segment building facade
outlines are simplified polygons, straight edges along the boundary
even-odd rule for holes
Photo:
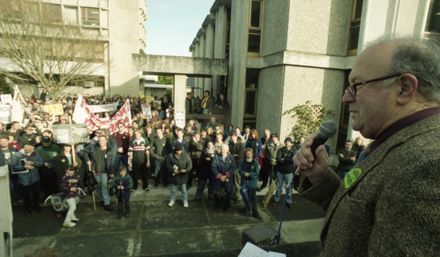
[[[339,135],[330,143],[336,147],[337,141],[344,143],[347,138],[352,136],[347,109],[340,103],[351,67],[358,52],[377,39],[389,36],[421,36],[438,37],[440,28],[440,0],[362,0],[312,0],[308,1],[296,0],[216,0],[191,45],[190,50],[194,57],[217,58],[226,58],[229,66],[228,77],[201,78],[195,80],[195,88],[212,91],[214,95],[224,92],[231,106],[228,117],[231,124],[238,126],[250,125],[262,132],[265,127],[280,134],[282,138],[288,135],[296,121],[284,114],[288,110],[307,101],[322,105],[329,111],[326,118],[332,118],[339,122]]]
[[[99,54],[101,57],[94,60],[99,67],[92,72],[85,81],[70,83],[63,91],[72,93],[107,94],[139,95],[140,90],[139,85],[140,76],[138,71],[132,69],[132,54],[141,53],[146,46],[146,32],[145,28],[146,14],[146,0],[40,0],[30,0],[24,2],[31,3],[39,3],[42,7],[43,11],[50,13],[49,22],[56,24],[63,24],[78,28],[83,35],[103,43],[102,47]],[[19,10],[18,1],[8,0],[1,0],[3,7],[7,7],[9,11]]]

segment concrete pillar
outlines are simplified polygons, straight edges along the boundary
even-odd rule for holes
[[[214,28],[213,23],[209,23],[206,28],[205,39],[205,50],[204,57],[212,59],[213,57],[214,37]],[[204,86],[205,90],[209,90],[210,91],[212,96],[215,96],[212,91],[212,80],[209,76],[209,78],[204,78]]]
[[[184,128],[185,124],[185,109],[186,87],[186,76],[184,75],[175,75],[174,78],[173,98],[174,106],[174,110],[176,125],[181,128]]]
[[[204,58],[205,56],[206,41],[205,38],[205,32],[203,29],[202,33],[199,38],[200,48],[199,56],[197,57]],[[204,82],[204,80],[205,79],[201,78],[196,79],[199,81],[199,88],[200,86],[202,93],[205,89]]]
[[[241,1],[232,1],[231,15],[230,46],[229,61],[228,84],[228,99],[231,105],[231,125],[243,127],[244,106],[245,92],[246,73],[247,47],[249,11],[250,0],[243,0]]]
[[[195,96],[199,95],[200,96],[201,96],[200,89],[199,89],[202,85],[201,86],[200,79],[196,77],[194,79],[195,89],[196,87]],[[195,46],[195,53],[194,57],[200,57],[200,42],[199,37]]]
[[[224,59],[225,57],[226,42],[227,30],[227,16],[226,9],[224,5],[218,7],[218,9],[215,15],[215,20],[214,43],[214,58]],[[220,76],[212,76],[213,95],[216,95],[220,93]]]

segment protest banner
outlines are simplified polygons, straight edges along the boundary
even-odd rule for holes
[[[123,106],[112,116],[110,120],[107,120],[99,118],[90,110],[90,107],[81,96],[79,96],[76,103],[73,115],[73,121],[78,124],[84,124],[88,127],[89,133],[98,129],[108,129],[111,134],[117,131],[117,124],[123,124],[127,129],[131,123],[130,101],[127,99]]]
[[[151,117],[151,108],[149,104],[141,104],[141,107],[143,115],[147,117]]]
[[[54,125],[53,124],[52,129],[54,136],[54,138],[57,144],[65,144],[74,145],[80,143],[86,143],[89,137],[89,132],[87,126],[83,124],[61,124],[59,125]]]
[[[0,122],[6,123],[10,123],[11,121],[11,105],[2,105],[4,104],[0,105]]]
[[[43,105],[42,108],[43,111],[48,113],[52,115],[63,115],[63,113],[64,113],[62,104],[52,104],[48,105]]]
[[[115,103],[100,105],[89,105],[90,111],[94,113],[107,112],[113,112],[117,110],[118,103],[116,101]]]
[[[1,95],[0,96],[0,100],[1,104],[5,105],[9,104],[12,105],[12,95],[10,94],[3,94]]]

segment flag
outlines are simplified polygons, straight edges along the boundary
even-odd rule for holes
[[[123,124],[127,129],[131,123],[130,101],[127,99],[123,106],[112,116],[110,120],[98,118],[92,111],[90,107],[81,96],[79,96],[76,103],[72,119],[75,123],[80,124],[85,124],[87,127],[90,133],[98,129],[108,129],[111,134],[116,133],[118,124]]]

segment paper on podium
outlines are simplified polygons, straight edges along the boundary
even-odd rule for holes
[[[264,250],[249,242],[247,242],[243,249],[241,251],[238,257],[286,257],[286,255],[282,253],[279,253],[270,251],[268,252]]]

